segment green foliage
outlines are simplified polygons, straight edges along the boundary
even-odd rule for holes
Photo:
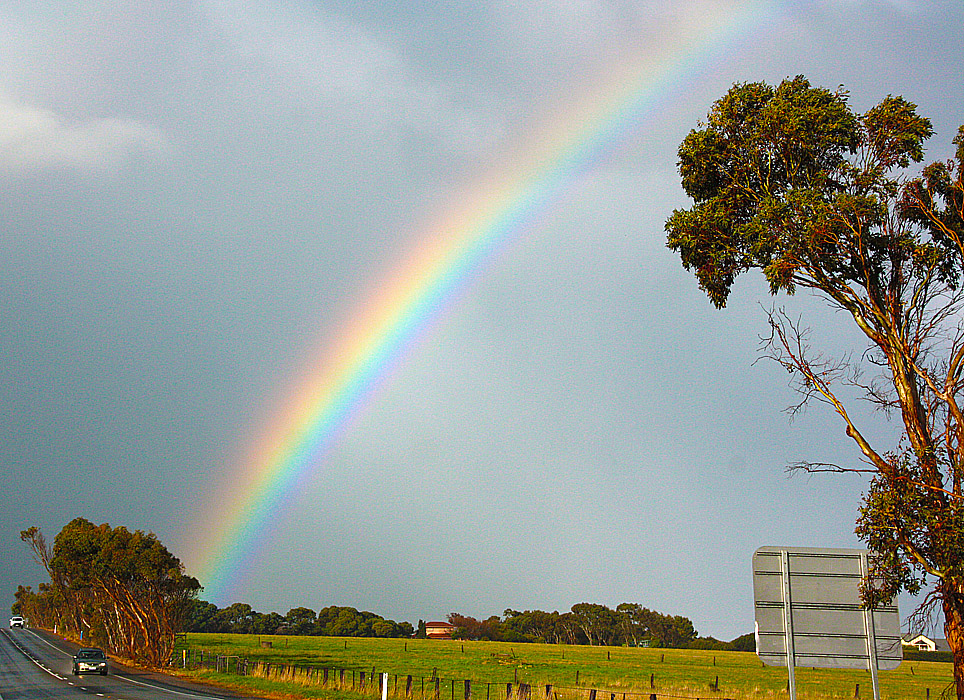
[[[749,633],[740,636],[729,642],[725,642],[711,637],[698,637],[687,643],[684,648],[692,649],[747,652],[756,652],[756,642],[754,633]]]
[[[774,88],[760,82],[737,85],[714,104],[705,127],[691,131],[679,148],[679,166],[683,188],[696,204],[691,209],[675,211],[666,223],[668,246],[679,253],[685,268],[694,270],[700,285],[717,307],[724,307],[736,276],[753,268],[762,270],[773,292],[793,292],[798,285],[820,289],[845,306],[849,303],[846,287],[851,283],[864,284],[867,267],[861,261],[872,260],[884,271],[895,263],[923,253],[922,244],[899,230],[884,236],[863,235],[883,225],[887,217],[886,198],[894,194],[894,182],[887,177],[892,168],[922,159],[922,142],[932,134],[930,121],[916,115],[914,104],[890,96],[863,116],[849,110],[846,92],[815,88],[801,75]],[[947,274],[959,274],[959,265],[947,269]]]
[[[287,633],[299,635],[311,634],[315,625],[316,619],[316,615],[314,611],[305,607],[299,607],[291,609],[285,616],[283,624],[288,632]]]
[[[604,605],[587,603],[579,603],[572,606],[571,610],[575,617],[576,622],[588,640],[590,645],[604,645],[609,646],[613,645],[619,634],[618,626],[619,618],[615,612]]]
[[[904,219],[919,226],[928,232],[933,242],[932,263],[939,266],[944,276],[952,279],[956,263],[962,255],[964,236],[964,125],[961,125],[953,142],[957,147],[954,160],[929,164],[923,170],[920,177],[910,180],[903,189],[899,203],[899,212]]]
[[[615,610],[603,605],[590,603],[579,603],[572,606],[571,612],[565,613],[532,610],[521,612],[510,609],[505,610],[502,619],[495,615],[482,621],[452,612],[448,617],[449,623],[456,626],[453,638],[482,641],[529,642],[556,644],[587,644],[591,646],[657,646],[669,648],[683,648],[697,636],[691,621],[686,617],[661,614],[636,604],[622,603]]]
[[[755,636],[752,632],[747,634],[742,635],[729,642],[729,648],[734,651],[747,652],[756,652],[756,645]]]
[[[348,637],[411,637],[415,630],[409,622],[397,623],[370,612],[361,612],[351,607],[328,606],[316,613],[308,607],[293,607],[284,617],[275,612],[259,613],[246,603],[235,603],[222,609],[207,601],[195,600],[189,605],[185,626],[188,631],[272,635],[278,634],[293,635],[318,635]]]
[[[687,648],[691,649],[723,651],[730,649],[727,643],[712,637],[698,637],[687,644]]]
[[[912,648],[905,647],[903,651],[904,661],[907,662],[920,661],[942,663],[953,663],[953,653],[945,651],[923,651]]]
[[[184,627],[186,631],[200,631],[213,632],[218,631],[217,626],[216,617],[220,611],[217,606],[206,601],[195,599],[190,601],[187,607],[185,618]]]

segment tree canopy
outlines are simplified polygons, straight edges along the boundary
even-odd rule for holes
[[[570,612],[561,613],[536,610],[518,611],[507,608],[501,618],[492,616],[484,620],[453,613],[448,616],[448,622],[456,627],[453,636],[457,638],[479,640],[573,644],[587,644],[597,646],[648,646],[674,648],[688,647],[698,639],[692,621],[684,616],[663,614],[634,603],[621,603],[613,609],[605,605],[585,602],[573,605]]]
[[[396,622],[371,612],[362,611],[346,606],[328,606],[315,613],[310,607],[295,607],[283,616],[275,612],[259,613],[246,603],[234,603],[222,609],[211,603],[197,599],[190,605],[185,626],[187,631],[204,632],[302,635],[307,636],[384,637],[408,637],[414,634],[414,627],[408,622]]]
[[[811,471],[868,472],[872,479],[859,514],[856,531],[872,552],[872,570],[863,591],[871,605],[906,589],[914,593],[933,583],[928,602],[939,606],[954,659],[957,695],[964,699],[964,528],[961,481],[964,465],[964,416],[959,403],[964,362],[961,279],[964,257],[964,125],[957,131],[955,159],[926,166],[916,178],[907,169],[924,158],[923,143],[933,134],[931,123],[902,97],[888,96],[863,114],[851,110],[846,91],[817,88],[800,75],[775,86],[759,83],[737,84],[712,106],[706,122],[689,133],[678,150],[682,186],[694,202],[691,208],[674,211],[666,223],[667,241],[718,309],[725,306],[736,277],[753,269],[763,272],[772,294],[806,289],[847,313],[868,341],[865,349],[837,359],[813,351],[807,328],[777,309],[769,313],[771,333],[764,352],[787,369],[802,397],[798,407],[812,401],[825,403],[840,417],[845,433],[860,451],[855,464],[839,465],[802,461],[794,467]],[[903,434],[897,444],[873,444],[842,396],[843,386],[900,418]]]
[[[21,531],[21,538],[30,545],[38,561],[46,567],[52,584],[42,584],[38,593],[21,586],[16,595],[18,608],[38,626],[52,628],[56,626],[66,634],[71,633],[132,659],[153,666],[166,665],[173,648],[175,632],[181,631],[185,612],[201,587],[195,578],[184,575],[181,563],[154,535],[105,524],[97,526],[82,518],[77,518],[62,528],[50,549],[38,527]]]

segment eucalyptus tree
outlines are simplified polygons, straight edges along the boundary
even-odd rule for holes
[[[813,350],[807,327],[779,310],[769,312],[770,335],[763,352],[788,370],[801,397],[796,409],[813,400],[827,405],[841,420],[844,433],[858,449],[853,464],[832,464],[802,461],[790,467],[806,471],[865,472],[872,478],[857,520],[857,533],[872,552],[872,574],[864,583],[864,599],[872,604],[902,591],[930,591],[921,614],[937,608],[942,612],[946,637],[954,655],[957,696],[964,700],[964,538],[961,480],[964,467],[964,414],[960,406],[964,355],[961,278],[964,261],[964,126],[957,133],[955,159],[925,167],[918,178],[907,175],[912,163],[923,161],[923,142],[933,134],[931,124],[910,101],[890,95],[863,114],[851,110],[846,91],[816,88],[800,75],[775,86],[759,83],[737,84],[712,106],[706,122],[690,132],[679,147],[679,169],[684,189],[694,202],[691,208],[674,211],[666,223],[667,241],[718,309],[725,306],[736,277],[753,269],[763,272],[772,295],[805,289],[846,313],[866,339],[866,347],[837,359]],[[846,399],[853,391],[899,418],[900,439],[891,444],[877,444]]]
[[[152,666],[166,665],[173,648],[175,633],[180,630],[200,587],[196,579],[185,575],[181,563],[154,535],[105,524],[97,526],[82,518],[76,518],[64,527],[49,548],[39,528],[30,528],[21,533],[21,538],[28,543],[51,577],[52,585],[42,588],[46,602],[45,616],[48,624],[69,616],[78,618],[73,632],[83,631],[113,651]]]
[[[619,616],[611,609],[601,604],[585,603],[579,603],[572,606],[571,610],[580,628],[586,636],[590,645],[613,645],[619,634]]]

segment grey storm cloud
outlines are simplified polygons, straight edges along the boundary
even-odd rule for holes
[[[204,552],[203,523],[223,517],[231,500],[250,489],[250,462],[291,394],[364,303],[426,236],[425,225],[503,165],[556,115],[638,57],[659,67],[684,42],[770,5],[747,2],[400,2],[205,0],[158,3],[98,1],[68,7],[6,4],[0,9],[0,411],[0,459],[7,489],[0,511],[0,591],[43,579],[17,534],[35,524],[51,537],[74,517],[153,531],[196,573]],[[828,352],[862,347],[845,321],[806,295],[770,300],[761,279],[742,279],[726,311],[715,311],[664,243],[664,219],[687,202],[675,173],[677,145],[731,84],[805,74],[818,85],[847,87],[855,109],[867,109],[888,94],[903,94],[935,122],[928,159],[947,157],[964,102],[959,70],[964,51],[954,3],[868,2],[782,2],[766,32],[740,34],[692,71],[670,101],[546,207],[437,319],[319,464],[277,512],[238,595],[260,611],[344,604],[415,622],[456,612],[485,617],[509,608],[567,609],[577,602],[633,602],[692,618],[699,632],[729,639],[752,629],[751,554],[759,545],[851,546],[861,479],[786,479],[782,466],[802,458],[844,462],[858,458],[832,416],[816,408],[790,422],[780,410],[794,400],[779,369],[757,360],[766,304],[775,303],[805,315]],[[882,440],[895,428],[869,412],[860,419]]]

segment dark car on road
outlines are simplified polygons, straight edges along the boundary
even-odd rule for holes
[[[108,666],[106,654],[103,650],[95,648],[81,648],[77,652],[72,661],[72,674],[77,675],[88,673],[98,673],[101,675],[107,675],[108,671]]]

